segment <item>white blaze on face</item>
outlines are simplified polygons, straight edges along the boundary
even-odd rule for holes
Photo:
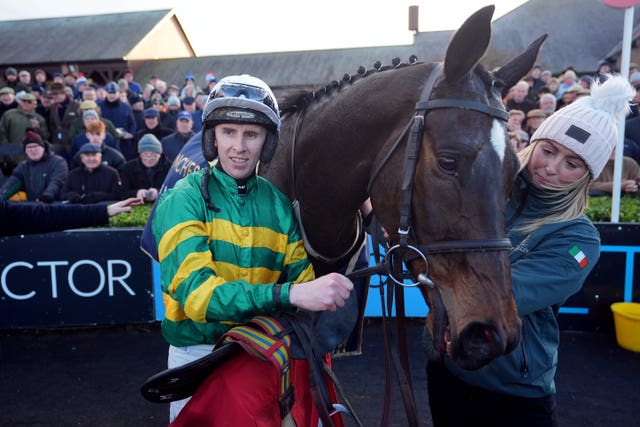
[[[506,136],[504,128],[498,120],[494,118],[491,131],[491,142],[494,149],[498,155],[502,163],[505,155],[506,145]]]

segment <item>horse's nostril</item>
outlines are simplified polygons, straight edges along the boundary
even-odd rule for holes
[[[488,328],[484,328],[484,336],[486,341],[489,342],[493,340],[493,335],[489,329]]]
[[[466,357],[475,360],[480,360],[493,358],[503,354],[505,350],[505,341],[503,337],[499,332],[495,325],[488,323],[475,322],[468,325],[461,333],[458,340],[461,352]]]

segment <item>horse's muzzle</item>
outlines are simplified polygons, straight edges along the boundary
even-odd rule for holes
[[[487,364],[497,357],[507,354],[514,350],[517,346],[520,340],[520,327],[517,328],[518,332],[513,336],[508,338],[494,325],[489,323],[473,322],[466,326],[456,338],[451,349],[451,356],[457,365],[464,369],[471,370],[478,369]]]

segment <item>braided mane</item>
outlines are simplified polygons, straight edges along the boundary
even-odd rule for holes
[[[411,55],[406,63],[402,62],[398,57],[392,59],[392,64],[383,66],[379,60],[375,62],[372,69],[367,69],[363,66],[359,67],[355,74],[351,74],[345,73],[341,80],[335,80],[321,88],[317,90],[313,91],[302,89],[289,89],[278,91],[277,96],[281,114],[284,114],[297,111],[304,108],[313,102],[316,102],[339,91],[342,88],[372,74],[389,70],[401,68],[420,63],[416,55]]]

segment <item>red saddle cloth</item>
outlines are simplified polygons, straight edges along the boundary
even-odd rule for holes
[[[278,427],[281,423],[280,412],[278,403],[280,382],[280,374],[273,364],[242,351],[214,370],[197,390],[175,420],[169,427],[203,427],[207,426],[224,427],[256,426],[261,427]],[[309,379],[309,367],[307,361],[291,359],[291,375],[295,396],[295,402],[291,410],[297,427],[317,427],[319,418],[311,394]],[[332,402],[337,402],[335,390],[330,380],[325,377]],[[344,426],[338,413],[332,419],[336,427]],[[326,356],[325,360],[330,365],[330,356]]]

